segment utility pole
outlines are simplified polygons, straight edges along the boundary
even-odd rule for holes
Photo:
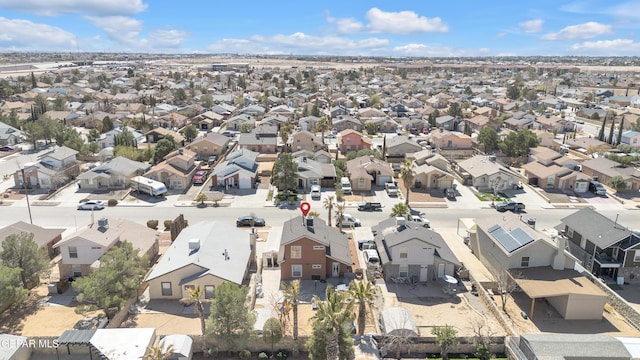
[[[25,169],[23,168],[22,167],[21,171],[23,183],[23,187],[25,191],[26,198],[29,216],[30,222],[30,224],[33,224],[32,216],[30,206],[28,194],[27,185],[27,181],[25,175]]]

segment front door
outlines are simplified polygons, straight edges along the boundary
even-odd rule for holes
[[[438,264],[438,278],[442,278],[445,274],[445,264]]]
[[[428,267],[426,266],[421,266],[420,269],[419,281],[422,282],[427,282],[428,280]]]
[[[340,268],[340,264],[337,262],[333,262],[332,271],[332,277],[339,277]]]

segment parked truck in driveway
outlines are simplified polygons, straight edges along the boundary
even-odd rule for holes
[[[510,210],[515,212],[519,212],[525,209],[525,204],[518,202],[510,200],[506,201],[496,204],[496,210],[503,212]]]
[[[358,210],[361,211],[381,211],[382,207],[381,203],[377,202],[363,202],[358,204]]]

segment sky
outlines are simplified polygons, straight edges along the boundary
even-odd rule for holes
[[[496,0],[489,1],[467,0],[248,0],[242,1],[208,0],[0,0],[0,51],[46,51],[132,53],[232,53],[236,54],[382,56],[407,57],[510,56],[640,56],[640,0],[621,1],[585,0],[570,1],[552,0]]]

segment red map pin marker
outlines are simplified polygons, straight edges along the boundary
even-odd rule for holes
[[[300,209],[304,216],[306,217],[310,210],[311,206],[308,202],[302,202],[300,205]]]

